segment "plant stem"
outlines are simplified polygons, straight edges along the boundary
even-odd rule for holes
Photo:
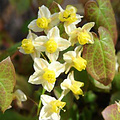
[[[39,114],[41,106],[41,98],[39,101],[37,112],[37,116],[39,116]],[[42,94],[46,93],[45,92],[45,89],[43,87]]]

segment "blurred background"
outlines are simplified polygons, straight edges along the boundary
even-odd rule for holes
[[[44,5],[51,9],[51,6],[55,6],[53,4],[53,0],[4,0],[0,0],[0,55],[3,55],[0,59],[0,61],[4,58],[3,53],[10,55],[5,51],[9,49],[12,51],[13,47],[14,46],[22,43],[19,43],[26,37],[28,33],[28,29],[27,26],[33,19],[37,18],[38,7],[42,5]],[[17,82],[15,89],[19,88],[20,89],[28,96],[29,96],[27,102],[23,103],[24,105],[19,106],[16,101],[12,102],[13,107],[5,112],[4,114],[0,113],[0,120],[37,120],[36,116],[36,109],[37,109],[36,105],[38,102],[41,91],[38,86],[32,85],[27,82],[30,75],[34,73],[33,66],[33,62],[30,56],[29,55],[25,55],[21,54],[17,49],[16,53],[14,50],[14,54],[10,53],[12,54],[11,58],[16,70]],[[95,90],[96,91],[89,91],[86,93],[84,98],[81,98],[81,101],[78,101],[74,100],[76,104],[72,106],[74,107],[70,110],[70,112],[63,115],[62,120],[102,120],[101,112],[109,103],[114,101],[115,100],[111,101],[110,93],[106,92],[106,93],[99,92]],[[84,16],[84,9],[85,3],[89,0],[54,0],[54,1],[58,3],[64,8],[69,4],[75,6],[78,10],[78,14]],[[119,41],[120,35],[120,0],[111,0],[111,2],[115,15],[117,25],[118,33],[118,40],[116,46],[116,54],[120,49],[120,39]],[[85,16],[80,24],[81,27],[86,21]],[[69,94],[68,100],[73,99],[71,94]],[[82,74],[86,75],[86,71],[81,73]],[[73,115],[72,117],[71,113],[74,114],[75,112],[75,116]],[[101,101],[101,97],[105,99]],[[68,104],[71,105],[71,103]],[[77,104],[78,106],[75,105]]]

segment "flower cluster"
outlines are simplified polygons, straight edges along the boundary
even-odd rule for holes
[[[61,97],[56,100],[55,98],[47,95],[41,95],[41,100],[43,104],[43,106],[40,113],[39,120],[44,120],[48,119],[53,120],[59,120],[60,118],[60,110],[62,110],[66,103],[61,101],[64,96],[70,91],[72,91],[77,100],[78,98],[79,100],[79,95],[83,95],[83,92],[81,88],[81,87],[85,86],[83,82],[77,81],[74,79],[74,71],[70,71],[71,67],[73,67],[79,71],[85,70],[87,63],[87,62],[81,55],[83,49],[83,45],[88,44],[92,44],[94,43],[92,34],[90,31],[93,26],[94,26],[94,22],[91,22],[86,24],[82,27],[76,27],[76,26],[80,21],[81,23],[81,18],[84,17],[77,14],[77,10],[74,6],[68,5],[65,10],[58,4],[58,7],[60,11],[57,13],[51,14],[49,10],[46,6],[42,5],[39,9],[38,14],[38,18],[34,20],[28,25],[29,31],[28,37],[24,39],[23,38],[21,47],[18,50],[24,54],[30,54],[32,58],[34,61],[34,68],[35,72],[29,77],[29,81],[28,82],[32,84],[41,84],[46,91],[51,92],[54,88],[57,79],[61,73],[65,72],[67,74],[69,71],[68,77],[64,80],[63,81],[60,86],[63,91],[61,94]],[[63,23],[65,31],[68,35],[69,39],[62,38],[60,35],[60,31],[58,27],[59,23]],[[63,57],[64,63],[60,63],[58,60],[59,55],[60,51],[64,51],[71,46],[75,49],[73,51],[69,51],[63,54]],[[38,36],[34,33],[38,32],[41,32],[44,31],[45,35]]]

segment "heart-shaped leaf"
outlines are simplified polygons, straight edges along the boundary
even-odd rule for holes
[[[98,31],[100,38],[98,38],[96,34],[93,34],[94,40],[94,44],[89,44],[84,46],[83,55],[83,56],[87,61],[87,68],[86,68],[88,73],[96,80],[97,80],[101,83],[105,85],[107,85],[113,80],[115,73],[115,51],[112,39],[110,34],[107,29],[103,27],[99,27]]]
[[[16,79],[15,78],[15,72],[14,67],[10,59],[10,57],[7,57],[6,59],[1,62],[0,63],[0,108],[3,113],[10,105],[13,99],[13,94],[12,94],[14,86],[15,86]]]
[[[85,15],[87,20],[90,21],[95,22],[97,28],[100,28],[98,27],[102,26],[108,29],[113,39],[114,43],[115,44],[116,44],[117,36],[116,22],[115,19],[113,10],[111,5],[110,0],[90,0],[86,3],[85,8]]]
[[[104,109],[102,113],[104,120],[120,120],[120,113],[118,111],[117,104],[113,104],[109,106]]]

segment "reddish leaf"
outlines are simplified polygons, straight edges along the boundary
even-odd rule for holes
[[[10,105],[13,99],[13,94],[12,94],[14,86],[15,86],[16,79],[15,78],[15,72],[14,67],[10,59],[10,57],[7,58],[1,62],[0,63],[0,108],[3,113]]]
[[[104,119],[107,120],[120,120],[120,113],[118,112],[117,105],[115,104],[113,104],[109,106],[104,109],[102,113]]]
[[[107,29],[103,28],[105,27],[100,27],[98,30],[98,31],[100,38],[98,38],[96,34],[93,34],[94,40],[95,40],[94,44],[89,44],[84,46],[83,55],[83,56],[87,61],[87,68],[86,68],[88,73],[96,80],[105,85],[107,85],[113,80],[115,73],[115,51],[112,39],[110,34]]]
[[[116,44],[117,38],[117,34],[116,23],[113,10],[111,5],[110,0],[90,0],[86,3],[85,8],[85,14],[86,18],[88,21],[92,21],[93,23],[93,20],[96,24],[96,26],[98,29],[101,25],[102,26],[108,29],[113,39],[114,43],[115,44]]]

